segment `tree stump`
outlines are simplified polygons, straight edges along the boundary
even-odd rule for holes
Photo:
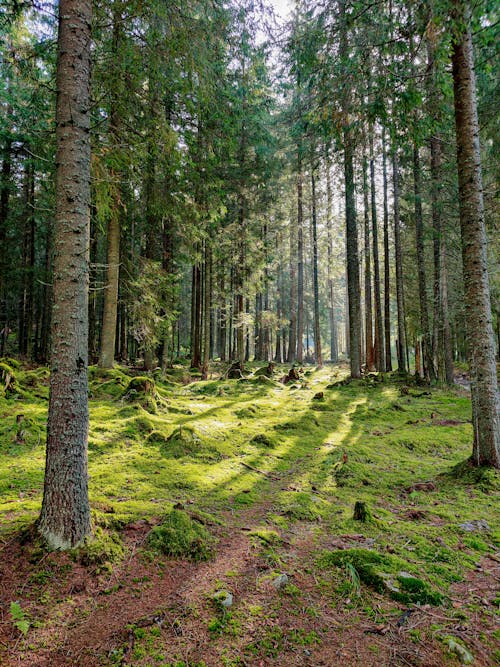
[[[356,501],[354,508],[353,519],[359,521],[364,522],[368,521],[371,517],[370,513],[367,507],[365,502],[360,501]]]

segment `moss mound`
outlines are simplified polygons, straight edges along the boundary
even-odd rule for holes
[[[1,360],[0,363],[0,395],[8,396],[16,392],[16,375],[14,370],[12,366],[5,361]]]
[[[112,563],[118,562],[123,558],[124,552],[124,547],[122,541],[116,533],[107,531],[99,527],[95,531],[93,537],[87,539],[84,545],[75,551],[75,555],[82,564],[86,566],[100,566],[105,565],[105,569],[109,569]]]
[[[171,557],[186,558],[196,561],[207,560],[213,556],[213,538],[204,526],[192,519],[188,514],[181,510],[173,509],[165,518],[162,524],[152,529],[148,537],[148,543],[154,549]]]
[[[261,447],[268,448],[272,448],[275,446],[275,442],[269,437],[265,434],[261,433],[256,435],[251,439],[250,443]]]
[[[151,377],[145,376],[139,376],[131,379],[128,383],[123,394],[123,399],[129,402],[139,404],[147,411],[153,414],[157,413],[157,403],[158,395],[157,395],[155,382]]]
[[[329,552],[321,557],[320,562],[321,567],[329,566],[344,567],[349,564],[357,571],[360,581],[380,593],[388,593],[393,599],[407,604],[414,603],[438,605],[443,604],[443,597],[439,592],[432,590],[427,583],[407,572],[405,568],[410,568],[409,564],[397,557],[386,554],[381,554],[375,551],[363,549],[349,549]]]

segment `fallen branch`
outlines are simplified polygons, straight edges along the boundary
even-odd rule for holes
[[[280,478],[273,475],[265,471],[256,468],[242,461],[240,461],[241,465],[253,471],[263,475],[269,478],[274,480],[279,481]]]

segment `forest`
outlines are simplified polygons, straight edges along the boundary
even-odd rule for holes
[[[0,664],[9,667],[151,667],[342,666],[427,667],[500,665],[500,402],[498,386],[500,355],[499,183],[498,4],[487,0],[5,0],[0,7]]]

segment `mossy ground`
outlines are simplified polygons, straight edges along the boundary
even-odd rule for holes
[[[348,372],[343,368],[308,369],[301,382],[285,386],[276,381],[288,370],[277,366],[273,379],[217,380],[198,381],[188,369],[179,365],[163,376],[154,374],[154,402],[130,399],[127,390],[138,371],[90,369],[89,485],[94,524],[101,532],[81,563],[99,577],[111,574],[105,587],[108,597],[124,594],[120,573],[132,557],[141,559],[148,579],[169,575],[168,554],[182,556],[182,550],[157,554],[146,535],[178,506],[182,506],[196,526],[220,538],[200,558],[213,555],[213,564],[189,565],[193,572],[208,573],[236,545],[256,558],[264,574],[248,578],[256,584],[245,600],[242,561],[217,574],[219,581],[199,580],[199,589],[207,596],[217,588],[230,588],[235,579],[240,582],[234,609],[212,619],[202,653],[190,652],[191,665],[211,656],[206,665],[260,664],[259,660],[274,660],[276,664],[319,664],[313,662],[292,662],[290,656],[325,656],[327,616],[346,609],[362,628],[367,619],[397,617],[405,607],[363,576],[363,565],[347,558],[318,565],[326,554],[363,548],[379,556],[394,572],[407,571],[419,583],[420,599],[407,595],[405,604],[442,602],[437,617],[449,614],[456,626],[455,592],[475,574],[482,559],[495,556],[500,546],[499,475],[493,470],[452,470],[469,456],[471,449],[470,399],[460,390],[424,389],[389,378],[338,384]],[[42,494],[48,383],[47,370],[11,366],[16,379],[12,390],[0,396],[0,537],[7,545],[38,516]],[[178,658],[166,648],[170,641],[159,624],[160,635],[134,637],[134,650],[127,653],[126,664],[181,664],[184,655],[177,644]],[[469,595],[461,613],[492,627],[496,608],[487,597],[487,604],[477,603]],[[426,630],[426,641],[434,646],[433,664],[459,663],[447,651],[439,627]],[[494,638],[487,634],[477,640],[465,639],[482,664],[493,664]],[[55,575],[42,558],[34,558],[29,575],[46,592]],[[46,627],[54,629],[58,622],[56,615],[46,617],[34,603],[13,591],[6,604],[18,599]],[[295,577],[270,601],[266,582],[282,570]],[[213,613],[204,598],[193,593],[193,606],[183,610],[184,619]],[[115,655],[105,651],[88,664],[125,664],[119,640]],[[33,617],[29,636],[18,641],[26,655],[44,651],[34,640]],[[366,524],[352,519],[355,501],[365,502],[372,518]],[[281,611],[310,619],[301,625],[283,627],[279,622]],[[150,595],[147,582],[128,583],[132,594]],[[468,533],[460,524],[483,519],[489,525]],[[126,545],[137,523],[139,537],[130,551]],[[54,609],[67,612],[67,602],[51,599]],[[372,664],[392,664],[374,654]],[[160,612],[172,622],[166,604]],[[415,633],[407,639],[417,645]],[[386,653],[380,639],[377,650]],[[321,402],[313,397],[323,391]]]

